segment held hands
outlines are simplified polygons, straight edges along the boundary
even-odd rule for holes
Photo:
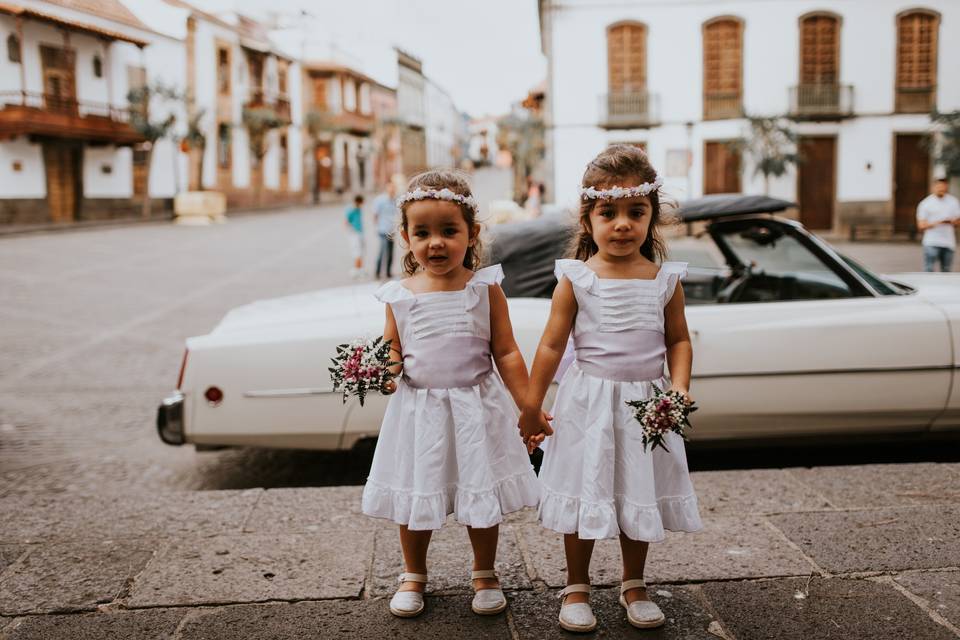
[[[390,395],[394,393],[397,389],[397,383],[392,379],[388,379],[384,384],[381,391],[383,395]]]
[[[685,401],[688,406],[693,403],[693,400],[689,393],[688,389],[677,386],[672,386],[670,390],[675,391],[679,393],[684,397]]]
[[[553,416],[539,409],[535,410],[528,410],[524,409],[521,413],[518,427],[520,430],[523,441],[527,446],[528,452],[532,452],[543,441],[546,436],[553,435],[554,431],[550,425]]]

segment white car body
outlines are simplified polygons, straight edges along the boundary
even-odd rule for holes
[[[688,276],[686,313],[694,353],[691,393],[699,405],[690,435],[693,440],[760,439],[793,436],[891,434],[960,435],[960,274],[892,274],[885,283],[848,261],[795,222],[776,218],[728,215],[707,229],[714,242],[708,250],[724,252],[731,274],[709,266]],[[333,390],[328,370],[337,345],[361,337],[375,337],[383,332],[384,308],[372,295],[377,285],[369,283],[256,302],[230,311],[210,334],[189,338],[178,391],[162,402],[157,420],[160,437],[171,444],[328,449],[345,449],[378,434],[388,399],[371,394],[362,408],[355,398],[343,403],[341,394]],[[516,339],[529,366],[549,314],[550,299],[513,297],[508,302]],[[550,288],[551,268],[539,256],[536,263]],[[515,227],[515,237],[528,238],[529,228]],[[791,299],[796,295],[827,296],[822,299]],[[764,295],[778,295],[773,301],[755,302]],[[711,290],[697,305],[696,294]]]
[[[686,313],[695,355],[691,391],[699,406],[691,436],[693,440],[859,432],[949,430],[960,429],[960,379],[956,376],[960,355],[960,275],[904,274],[891,276],[918,289],[911,295],[840,300],[689,306]],[[374,285],[358,285],[257,302],[232,310],[210,334],[189,338],[182,384],[184,442],[199,444],[321,449],[349,449],[360,439],[377,436],[386,404],[384,396],[370,396],[362,408],[354,398],[344,403],[329,381],[328,365],[337,345],[355,337],[381,335],[383,328],[384,306],[373,298]],[[530,364],[549,312],[549,299],[509,299],[513,328],[526,361]],[[210,385],[223,391],[222,401],[215,405],[203,398]]]

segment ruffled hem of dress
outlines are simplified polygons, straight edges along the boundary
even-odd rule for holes
[[[441,528],[449,514],[454,514],[458,523],[477,528],[489,528],[502,522],[504,515],[524,508],[537,506],[539,495],[539,487],[532,469],[500,479],[491,489],[479,491],[453,485],[432,493],[416,493],[410,490],[396,489],[368,480],[362,495],[362,512],[368,516],[385,519],[413,530],[435,530]]]
[[[580,539],[605,539],[618,537],[621,532],[634,541],[659,542],[665,540],[665,530],[687,532],[696,532],[703,528],[699,513],[695,494],[659,498],[656,505],[640,505],[619,494],[610,502],[588,502],[577,497],[562,495],[543,487],[538,512],[538,519],[542,526],[563,534],[577,533]]]

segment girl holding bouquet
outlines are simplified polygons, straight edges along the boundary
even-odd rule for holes
[[[466,526],[473,549],[474,613],[495,615],[507,606],[494,569],[499,524],[506,513],[537,504],[539,489],[526,449],[517,436],[517,407],[527,392],[528,372],[513,336],[505,295],[499,285],[504,275],[498,264],[478,270],[481,250],[476,204],[466,179],[454,171],[430,171],[414,177],[397,203],[401,216],[401,234],[409,249],[402,262],[408,278],[384,284],[375,295],[387,305],[384,338],[390,342],[398,383],[388,382],[384,390],[391,394],[362,501],[363,513],[398,523],[405,570],[389,607],[394,616],[413,617],[424,611],[423,591],[427,580],[426,557],[432,530],[440,529],[449,513]]]
[[[664,540],[664,529],[693,532],[702,528],[681,435],[670,431],[662,436],[665,447],[645,449],[642,429],[626,402],[646,400],[669,388],[687,397],[693,356],[685,318],[683,289],[677,282],[686,274],[686,263],[658,262],[667,253],[660,229],[663,222],[659,199],[661,181],[642,150],[628,145],[613,145],[602,152],[588,165],[582,180],[578,235],[575,241],[575,259],[558,260],[555,267],[558,280],[547,325],[534,360],[528,394],[522,406],[521,429],[525,442],[538,442],[546,435],[555,435],[546,451],[540,475],[542,490],[538,519],[543,526],[563,534],[568,571],[567,586],[561,593],[560,627],[574,631],[591,631],[597,624],[589,604],[589,564],[595,539],[619,537],[624,562],[620,601],[632,626],[644,628],[662,625],[666,617],[648,597],[643,578],[648,543]],[[576,358],[562,377],[552,412],[557,416],[552,428],[541,410],[543,399],[559,364],[572,330]],[[663,376],[665,360],[672,380]]]

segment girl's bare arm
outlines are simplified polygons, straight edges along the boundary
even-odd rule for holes
[[[490,285],[488,289],[489,293],[491,328],[491,346],[492,356],[503,381],[518,407],[522,405],[526,394],[529,380],[527,368],[513,334],[506,297],[501,287],[497,285]]]
[[[385,325],[383,335],[385,341],[390,340],[390,360],[399,363],[390,367],[389,370],[394,377],[399,376],[402,370],[402,347],[396,322],[391,307],[385,304],[386,313]],[[396,389],[396,384],[392,379],[386,383],[383,391],[386,393],[393,393]]]
[[[693,352],[685,315],[685,300],[681,283],[678,280],[673,296],[664,309],[666,357],[672,384],[672,389],[677,390],[689,395]]]
[[[545,395],[561,361],[577,311],[577,304],[571,283],[565,278],[561,278],[554,292],[552,302],[550,315],[535,356],[530,378],[529,388],[522,406],[520,425],[524,438],[528,438],[542,432],[550,436],[554,431],[542,416],[541,408]]]

